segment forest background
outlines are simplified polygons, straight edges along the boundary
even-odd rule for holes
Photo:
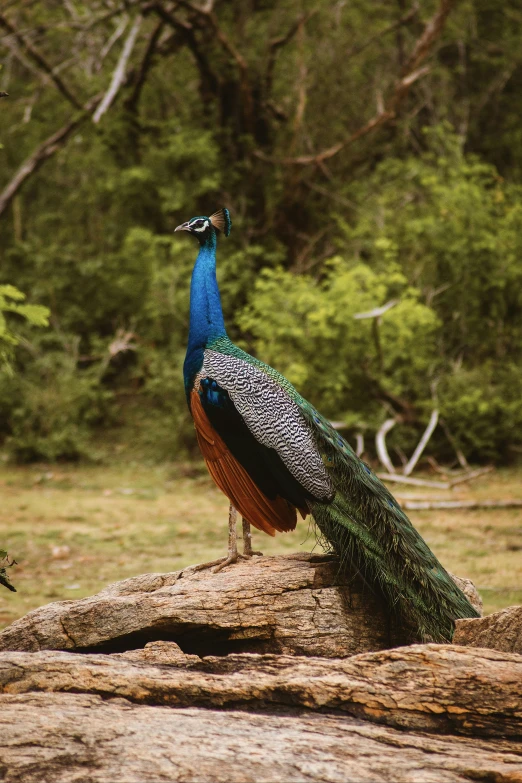
[[[286,374],[307,398],[342,428],[342,433],[376,466],[375,434],[395,421],[387,436],[390,457],[399,472],[437,409],[439,420],[417,469],[433,482],[453,478],[467,461],[498,469],[454,490],[416,489],[432,500],[480,504],[478,509],[411,511],[412,487],[393,486],[415,524],[447,569],[476,581],[488,612],[522,600],[522,490],[519,461],[522,450],[522,12],[516,0],[174,0],[0,0],[0,443],[1,475],[0,542],[19,563],[10,573],[19,593],[0,592],[0,627],[46,601],[92,594],[110,582],[145,571],[168,571],[223,554],[228,504],[207,476],[197,448],[183,393],[182,368],[188,324],[189,282],[197,247],[193,239],[172,232],[177,224],[226,204],[235,222],[230,238],[219,240],[218,273],[228,331],[234,340]],[[270,554],[313,548],[315,538],[304,521],[292,536],[255,536],[255,546]],[[486,506],[495,498],[514,500],[518,508]]]
[[[145,2],[130,0],[57,1],[7,0],[0,11],[0,99],[0,231],[3,368],[0,373],[0,433],[6,456],[19,462],[106,458],[122,442],[155,460],[192,458],[196,444],[185,405],[181,375],[188,320],[188,289],[196,244],[172,232],[177,223],[227,204],[235,221],[231,237],[220,242],[218,273],[228,331],[234,340],[286,374],[306,397],[332,419],[344,422],[348,439],[365,432],[368,458],[373,458],[372,435],[390,414],[402,423],[388,436],[392,455],[410,452],[436,406],[444,423],[433,435],[429,452],[442,462],[453,460],[455,443],[470,461],[514,462],[522,450],[522,101],[521,7],[517,0],[471,0],[409,3],[368,0],[256,0]],[[353,316],[394,302],[378,321]]]

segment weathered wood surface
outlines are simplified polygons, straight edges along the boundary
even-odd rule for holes
[[[508,741],[415,734],[364,722],[347,716],[326,715],[300,709],[274,713],[258,713],[191,708],[179,709],[138,705],[120,698],[105,700],[95,695],[33,693],[1,697],[0,724],[0,766],[4,783],[156,783],[179,781],[186,783],[281,783],[346,783],[351,780],[360,783],[468,783],[472,781],[515,783],[522,781],[522,758],[520,747]]]
[[[403,783],[462,783],[469,780],[522,783],[522,655],[451,645],[415,645],[386,650],[400,641],[405,632],[393,626],[381,604],[356,579],[337,587],[337,562],[330,557],[297,556],[259,559],[214,573],[189,569],[171,574],[149,574],[112,585],[94,597],[51,604],[31,613],[0,633],[0,779],[8,783],[70,783],[183,781],[236,783],[381,781]],[[456,579],[472,600],[479,600],[471,583]]]
[[[512,606],[481,618],[457,621],[454,639],[455,644],[477,647],[485,647],[501,651],[522,654],[522,606]]]
[[[94,596],[79,600],[52,603],[31,612],[0,633],[0,650],[34,651],[47,649],[68,650],[91,650],[101,646],[101,650],[115,651],[144,646],[147,641],[158,639],[176,641],[185,652],[208,655],[232,652],[277,653],[340,657],[386,648],[410,641],[407,632],[395,626],[384,606],[355,575],[350,581],[337,587],[338,563],[333,557],[300,554],[284,557],[263,557],[228,568],[217,574],[209,570],[197,571],[191,568],[168,574],[147,574],[113,584]],[[454,578],[472,600],[481,601],[471,582]]]
[[[338,710],[362,719],[404,729],[492,737],[522,738],[522,656],[450,645],[416,645],[341,659],[309,658],[302,656],[240,654],[200,659],[195,656],[185,656],[171,643],[155,643],[156,651],[134,651],[121,655],[87,655],[53,651],[36,653],[6,652],[0,654],[0,691],[5,694],[36,692],[69,692],[100,695],[105,698],[122,697],[132,702],[183,707],[191,706],[259,709],[263,705],[302,707],[311,710]],[[173,648],[169,662],[169,646]],[[157,664],[157,652],[162,663]]]

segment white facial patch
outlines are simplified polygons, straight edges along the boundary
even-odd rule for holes
[[[210,224],[208,220],[204,220],[206,221],[203,221],[203,225],[200,227],[194,227],[192,230],[196,232],[203,232],[208,228]]]

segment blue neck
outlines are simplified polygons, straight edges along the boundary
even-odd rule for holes
[[[211,342],[218,338],[226,335],[219,290],[216,277],[216,235],[214,230],[201,246],[192,274],[190,296],[190,321],[188,343],[184,368],[184,376],[187,393],[189,393],[195,376],[201,367],[203,360],[203,351]]]

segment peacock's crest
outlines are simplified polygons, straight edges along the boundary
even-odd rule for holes
[[[230,234],[232,223],[229,211],[227,208],[221,208],[210,216],[210,221],[216,230],[222,231],[227,238]]]

